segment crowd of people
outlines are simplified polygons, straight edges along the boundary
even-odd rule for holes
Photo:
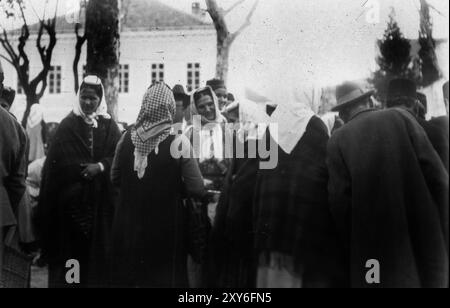
[[[426,98],[409,79],[396,79],[390,82],[385,108],[375,108],[373,102],[373,91],[366,92],[356,83],[346,82],[336,88],[336,105],[330,114],[320,117],[294,95],[288,101],[275,101],[261,97],[254,101],[234,99],[223,81],[214,79],[188,95],[180,84],[172,88],[164,83],[155,83],[146,90],[136,123],[122,130],[107,112],[104,90],[100,78],[91,74],[83,79],[72,112],[57,125],[44,123],[41,105],[33,106],[25,128],[7,111],[14,100],[14,90],[0,86],[0,215],[1,248],[7,235],[17,229],[21,249],[40,252],[38,263],[49,267],[49,287],[80,287],[305,288],[360,287],[449,287],[448,220],[448,169],[449,147],[448,82],[443,86],[447,116],[426,120],[427,106]],[[80,267],[80,281],[74,284],[67,282],[67,260],[78,260]],[[263,169],[261,164],[275,159],[277,164]],[[378,275],[369,265],[378,263]]]

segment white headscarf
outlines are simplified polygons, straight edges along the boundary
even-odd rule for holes
[[[41,122],[43,121],[44,117],[44,111],[41,105],[39,104],[33,104],[30,109],[30,112],[27,123],[27,129],[31,129],[42,123]]]
[[[279,87],[272,87],[271,91],[268,86],[260,95],[269,102],[277,104],[277,108],[271,116],[270,121],[271,125],[269,129],[272,136],[284,152],[290,154],[303,136],[311,119],[315,114],[312,109],[307,103],[301,88],[295,85],[290,85],[286,83],[282,83]],[[275,131],[274,123],[278,127]],[[252,91],[255,96],[257,92]]]
[[[200,132],[200,146],[199,161],[201,162],[213,158],[213,157],[219,160],[224,160],[224,133],[221,125],[227,122],[225,118],[220,111],[217,97],[211,87],[207,86],[195,91],[191,96],[191,103],[190,107],[191,113],[191,122],[194,120],[194,116],[200,116],[200,115],[196,107],[196,103],[194,97],[196,93],[203,92],[207,92],[212,97],[215,107],[216,116],[214,120],[211,121],[202,116],[202,129]],[[205,123],[209,124],[207,127],[203,126]],[[214,152],[210,151],[213,147]],[[213,124],[213,127],[210,125]]]
[[[105,93],[103,85],[98,77],[93,75],[89,75],[84,78],[82,83],[79,88],[80,89],[85,85],[100,86],[102,90],[102,96],[101,101],[97,109],[94,113],[90,115],[86,115],[82,110],[79,97],[81,94],[80,90],[78,92],[78,99],[74,106],[73,111],[75,115],[82,117],[85,123],[97,129],[98,125],[97,119],[100,116],[110,120],[111,116],[107,112],[107,106],[105,98]]]
[[[225,123],[227,122],[225,118],[222,114],[219,108],[218,98],[217,97],[215,93],[210,86],[208,86],[198,89],[192,93],[191,98],[190,108],[191,116],[191,121],[194,115],[200,115],[197,109],[195,100],[194,98],[197,93],[202,92],[208,92],[208,94],[212,97],[215,107],[215,111],[216,115],[215,119],[211,121],[202,116],[202,122],[207,123],[214,123],[218,124]]]
[[[336,118],[338,115],[338,113],[333,112],[329,112],[320,117],[322,121],[323,121],[326,126],[328,131],[328,135],[331,136],[336,122]]]
[[[266,113],[265,109],[266,105],[248,100],[241,100],[239,104],[239,114],[240,128],[238,134],[240,141],[243,142],[247,139],[254,140],[261,139],[264,135],[268,125],[270,122],[270,116]]]

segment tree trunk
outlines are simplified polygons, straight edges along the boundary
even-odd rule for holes
[[[421,68],[421,87],[427,87],[431,85],[441,78],[442,75],[440,70],[435,51],[436,45],[435,41],[432,33],[433,25],[430,14],[430,8],[428,2],[425,0],[421,0],[420,18],[420,22],[419,41],[421,47],[419,51],[419,55],[421,62],[420,64]]]
[[[118,117],[118,98],[119,80],[120,26],[120,17],[119,12],[120,0],[90,0],[87,5],[86,18],[87,54],[87,73],[98,75],[101,79],[105,88],[105,97],[108,107],[108,112],[116,121]]]
[[[118,107],[119,85],[119,69],[118,64],[116,67],[112,67],[108,69],[107,74],[107,78],[104,79],[105,94],[105,98],[108,103],[109,101],[108,108],[108,113],[116,120],[118,120]]]
[[[32,105],[37,104],[39,104],[39,100],[35,93],[35,91],[32,92],[34,93],[27,94],[26,97],[26,108],[24,114],[22,118],[22,123],[21,121],[22,126],[26,129],[28,119]]]
[[[216,74],[216,78],[221,79],[226,85],[227,81],[229,68],[229,57],[231,45],[244,29],[250,25],[250,20],[258,4],[258,0],[256,0],[248,15],[247,15],[245,23],[234,33],[230,33],[225,18],[225,16],[237,6],[245,1],[238,0],[231,8],[226,11],[219,7],[216,0],[206,0],[207,10],[214,24],[217,35],[217,51]]]
[[[77,40],[75,48],[75,55],[73,64],[74,84],[74,88],[75,94],[77,94],[79,89],[79,75],[78,66],[82,51],[82,48],[85,42],[86,38],[85,36],[79,36],[78,31],[78,29],[76,29]],[[78,24],[76,27],[79,28]]]
[[[229,63],[229,58],[230,46],[229,41],[230,40],[226,39],[222,42],[218,41],[217,52],[216,74],[216,78],[222,80],[226,83],[228,77]]]

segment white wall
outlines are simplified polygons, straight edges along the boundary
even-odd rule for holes
[[[121,43],[121,64],[128,64],[130,73],[129,78],[129,94],[119,94],[119,120],[130,123],[134,122],[138,114],[143,95],[151,82],[151,63],[165,63],[165,81],[170,87],[178,83],[187,86],[187,63],[201,63],[201,85],[214,76],[216,52],[216,37],[214,29],[198,29],[196,30],[173,30],[149,32],[131,32],[122,34]],[[74,82],[72,67],[75,51],[75,38],[73,34],[58,35],[58,41],[53,54],[52,65],[62,67],[62,93],[58,95],[48,94],[48,88],[41,102],[45,109],[45,121],[60,121],[69,113],[76,98],[74,92]],[[30,69],[33,78],[41,69],[39,55],[35,47],[35,37],[31,37],[26,49],[30,59]],[[5,84],[16,89],[17,81],[17,75],[13,67],[3,60],[3,66],[5,73]],[[18,95],[11,111],[21,118],[25,104],[25,95]],[[82,74],[82,67],[85,63],[86,55],[84,48],[79,65],[79,73]],[[0,53],[4,54],[2,49]]]

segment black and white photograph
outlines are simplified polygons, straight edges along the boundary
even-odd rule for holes
[[[445,0],[0,0],[0,288],[31,289],[170,289],[166,303],[206,306],[222,303],[261,304],[280,303],[279,289],[449,288],[449,2]]]

